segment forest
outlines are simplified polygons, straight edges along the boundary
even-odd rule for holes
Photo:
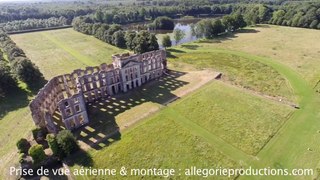
[[[253,25],[261,23],[273,24],[287,26],[320,29],[320,2],[314,1],[290,1],[280,0],[274,1],[262,0],[258,1],[246,0],[237,1],[233,0],[207,0],[193,1],[171,0],[167,1],[163,0],[143,1],[88,1],[63,1],[42,3],[26,4],[15,4],[5,3],[0,5],[0,25],[6,32],[44,28],[57,27],[66,25],[70,25],[75,17],[84,16],[92,19],[93,23],[118,24],[125,24],[149,20],[153,20],[161,16],[166,16],[172,18],[178,18],[186,16],[202,17],[203,16],[221,16],[229,14],[235,14],[239,13],[244,16],[245,21],[249,25]]]

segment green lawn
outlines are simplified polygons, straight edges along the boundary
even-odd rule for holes
[[[78,164],[72,167],[73,170],[80,168],[80,165],[85,165],[89,162],[93,162],[93,168],[115,168],[119,170],[124,165],[127,169],[136,168],[174,168],[180,173],[179,169],[184,169],[193,166],[205,168],[234,167],[232,168],[239,167],[238,163],[220,152],[217,145],[209,143],[198,136],[193,134],[186,128],[170,113],[170,109],[164,109],[163,111],[145,121],[136,127],[122,134],[121,140],[115,142],[108,147],[101,150],[93,150],[89,151],[89,155],[83,156],[79,155],[77,160]],[[141,176],[136,177],[128,176],[128,179],[141,179]],[[86,177],[77,177],[77,179],[86,179]],[[90,177],[90,179],[99,179],[99,177]]]
[[[112,54],[125,51],[109,45],[98,40],[93,37],[87,36],[72,30],[73,29],[64,29],[62,30],[47,31],[14,35],[10,37],[17,43],[19,47],[23,49],[33,62],[40,67],[41,71],[47,79],[60,74],[68,73],[77,68],[84,68],[89,65],[98,65],[102,63],[110,63]],[[8,174],[8,167],[18,164],[18,156],[15,145],[18,140],[23,137],[30,137],[31,133],[31,130],[34,126],[28,106],[29,101],[34,95],[24,88],[26,87],[21,87],[21,90],[12,93],[3,99],[0,99],[0,173],[0,179],[4,179]]]
[[[222,42],[219,46],[213,41],[210,43],[206,41],[205,46],[202,41],[199,43],[189,43],[188,45],[192,47],[196,46],[196,49],[192,49],[184,47],[172,48],[180,50],[183,49],[197,53],[202,54],[213,51],[242,57],[250,60],[254,62],[262,63],[274,69],[285,78],[287,79],[295,95],[300,108],[291,117],[279,130],[277,134],[273,137],[257,155],[255,160],[247,159],[248,164],[253,165],[260,168],[265,167],[288,168],[310,168],[314,169],[319,168],[320,155],[316,152],[320,151],[319,140],[320,136],[318,132],[320,125],[320,121],[317,120],[320,118],[319,110],[318,112],[320,101],[319,96],[313,88],[315,84],[312,83],[301,74],[291,67],[286,66],[286,61],[289,59],[277,59],[260,56],[251,55],[246,52],[235,50],[222,49],[230,41]],[[301,51],[309,50],[313,49],[314,45],[304,43],[303,46],[308,48],[303,48]],[[301,33],[310,31],[315,32],[312,30],[307,30],[301,29]],[[292,54],[298,54],[299,51],[292,51]],[[257,47],[261,48],[260,44],[256,44]],[[315,64],[313,68],[319,68]],[[300,179],[306,179],[303,175]],[[294,28],[292,34],[297,30]],[[217,46],[221,48],[212,49]],[[283,179],[285,177],[278,177],[279,179]],[[179,54],[175,56],[179,59]],[[266,27],[267,31],[272,31],[267,28]],[[313,59],[314,63],[317,59]],[[314,176],[317,176],[316,171]],[[268,38],[273,38],[272,36]]]
[[[64,29],[58,30],[37,32],[13,35],[9,36],[15,41],[19,47],[23,49],[27,55],[40,69],[47,79],[60,74],[69,73],[78,68],[83,68],[87,66],[95,66],[104,63],[110,63],[112,60],[111,55],[113,54],[125,52],[125,50],[117,48],[101,41],[93,37],[84,35],[71,29]]]
[[[196,94],[188,97],[179,102],[175,107],[171,107],[186,118],[194,122],[208,131],[216,135],[234,146],[251,155],[256,155],[271,138],[275,135],[278,130],[286,121],[290,116],[293,111],[293,108],[275,101],[255,96],[244,91],[224,84],[219,82],[215,82],[210,85]]]
[[[89,108],[91,112],[90,118],[94,121],[87,129],[79,131],[79,138],[84,141],[84,144],[94,140],[98,140],[108,132],[107,126],[115,122],[120,128],[125,129],[144,117],[149,116],[159,110],[160,104],[196,89],[199,84],[207,82],[212,78],[204,77],[211,72],[201,71],[191,71],[189,72],[172,72],[171,75],[155,83],[151,83],[142,87],[139,91],[132,92],[123,96],[116,97],[101,104],[98,103],[93,105]],[[69,73],[75,68],[85,68],[88,64],[97,65],[101,63],[111,63],[111,54],[124,52],[125,51],[102,42],[92,37],[81,34],[70,29],[62,29],[64,30],[45,31],[41,32],[21,34],[12,36],[18,45],[25,51],[32,61],[36,63],[47,78],[65,73]],[[18,155],[15,145],[18,140],[23,137],[31,137],[31,130],[34,126],[28,106],[29,101],[34,95],[22,86],[20,91],[14,92],[3,99],[0,99],[0,138],[0,179],[6,179],[8,174],[8,167],[18,164]],[[97,133],[87,133],[95,129]]]
[[[224,49],[240,51],[250,54],[273,59],[291,68],[302,76],[309,83],[313,85],[319,80],[320,74],[319,58],[320,54],[320,34],[318,30],[280,26],[266,25],[259,25],[256,27],[251,28],[239,32],[234,35],[223,37],[210,41],[200,41],[196,44],[203,49]]]
[[[199,167],[239,167],[255,160],[249,154],[256,154],[276,132],[286,120],[288,115],[294,110],[289,107],[267,99],[250,94],[236,87],[228,85],[222,82],[215,81],[205,86],[199,90],[176,102],[166,107],[159,113],[147,119],[136,127],[123,133],[121,140],[117,141],[109,146],[98,150],[91,149],[85,157],[77,161],[76,164],[72,169],[80,168],[81,165],[87,165],[86,162],[92,162],[94,168],[105,168],[112,167],[118,169],[125,165],[128,168],[173,168],[178,167],[183,169],[191,165]],[[238,109],[234,106],[242,106]]]
[[[108,120],[115,115],[114,120],[116,124],[125,127],[128,120],[139,119],[140,112],[147,119],[122,133],[121,140],[112,143],[108,142],[98,143],[98,146],[88,151],[87,156],[76,156],[77,163],[73,168],[88,164],[100,168],[120,167],[124,165],[130,168],[137,167],[162,167],[183,168],[191,165],[207,167],[226,166],[226,167],[251,166],[258,168],[270,167],[281,168],[320,168],[320,132],[319,95],[313,88],[319,79],[318,53],[320,52],[317,39],[320,35],[319,31],[306,29],[271,26],[259,26],[236,34],[208,41],[202,40],[169,49],[169,67],[179,71],[194,70],[194,67],[199,68],[214,69],[223,73],[223,82],[214,82],[168,106],[162,106],[161,104],[196,85],[204,75],[190,73],[188,79],[171,79],[171,83],[158,84],[133,92],[132,97],[116,97],[112,101],[93,104],[90,108],[96,123],[77,135],[86,143],[93,142],[105,134],[98,133],[106,129],[103,120]],[[49,31],[11,36],[17,43],[40,68],[47,78],[58,74],[67,73],[74,69],[88,65],[111,61],[111,54],[122,51],[95,39],[67,29],[68,30]],[[0,102],[0,143],[7,146],[0,150],[0,166],[3,177],[6,173],[4,168],[15,163],[16,154],[14,145],[18,138],[25,137],[33,125],[26,105],[30,96],[27,92],[20,92],[11,99]],[[281,96],[299,105],[300,109],[294,110],[287,105],[278,101]],[[240,177],[240,179],[254,179],[266,177]],[[291,177],[286,179],[305,179],[310,177]],[[156,112],[159,108],[163,109],[153,116],[147,112]],[[279,180],[286,177],[271,177]],[[22,133],[12,133],[18,131]]]
[[[228,53],[228,51],[218,50],[200,47],[197,42],[195,43],[169,49],[171,59],[170,60],[173,64],[182,62],[194,65],[198,68],[211,68],[218,71],[222,72],[225,80],[229,81],[233,84],[268,95],[273,96],[280,98],[285,98],[292,101],[296,101],[295,96],[290,85],[286,79],[278,72],[272,68],[264,64],[259,62],[253,61],[249,58]],[[196,47],[196,49],[190,49],[190,47]]]

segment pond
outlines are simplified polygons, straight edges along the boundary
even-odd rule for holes
[[[176,45],[194,41],[198,39],[192,32],[192,26],[204,18],[183,18],[179,19],[174,19],[174,21],[175,25],[174,30],[149,30],[150,32],[155,33],[158,40],[158,45],[159,43],[160,48],[162,48],[162,42],[163,36],[168,35],[169,35],[172,42],[172,46],[174,46]],[[123,27],[127,30],[139,30],[140,27],[146,26],[151,23],[153,22],[151,21],[147,21],[145,22],[128,24]],[[173,31],[175,30],[178,29],[182,30],[185,34],[184,38],[181,40],[180,40],[178,44],[176,42],[174,39]]]

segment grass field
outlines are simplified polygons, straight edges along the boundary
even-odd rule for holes
[[[286,79],[278,72],[272,68],[262,63],[254,61],[248,58],[234,54],[230,54],[229,52],[221,50],[217,50],[210,48],[203,48],[196,44],[190,44],[188,45],[184,45],[173,49],[169,49],[172,58],[170,59],[173,64],[182,62],[191,64],[199,68],[212,68],[218,71],[223,72],[225,79],[233,84],[262,93],[264,94],[281,98],[286,98],[292,101],[295,101],[295,96],[290,85]]]
[[[93,162],[95,168],[114,168],[119,169],[123,166],[129,169],[134,168],[175,168],[179,173],[179,168],[181,169],[188,168],[191,164],[198,167],[238,167],[237,163],[218,151],[218,147],[203,140],[202,138],[192,134],[181,123],[177,122],[177,118],[171,115],[167,110],[163,110],[137,127],[123,134],[121,140],[112,144],[107,148],[98,151],[94,150],[90,151],[89,156],[78,156],[86,158],[76,160],[82,165],[84,165],[88,162]],[[141,176],[128,176],[128,179],[141,179]],[[79,168],[79,165],[77,165],[71,168],[75,169]],[[76,179],[86,179],[86,177],[81,177],[81,176]],[[94,179],[99,179],[102,177],[97,177]]]
[[[172,108],[181,114],[213,134],[218,136],[227,142],[247,153],[252,155],[256,155],[270,139],[275,135],[278,130],[286,121],[290,116],[293,111],[293,108],[270,100],[252,95],[243,90],[242,91],[233,87],[229,87],[224,84],[216,82],[207,87],[198,93],[183,100],[176,106]]]
[[[126,51],[107,44],[93,37],[84,35],[71,29],[65,29],[59,30],[38,32],[14,35],[10,36],[25,52],[30,59],[37,65],[44,74],[47,79],[60,74],[69,73],[78,68],[83,68],[87,66],[95,66],[104,63],[110,63],[112,60],[110,55]]]
[[[317,56],[311,55],[319,52],[318,47],[313,46],[318,43],[313,37],[319,36],[319,31],[296,28],[279,27],[275,26],[260,26],[243,31],[232,36],[223,37],[219,39],[208,41],[201,40],[195,43],[191,43],[171,49],[175,52],[172,57],[173,60],[179,59],[185,53],[199,53],[199,60],[205,52],[216,52],[239,56],[249,59],[252,61],[262,63],[272,68],[287,79],[296,96],[297,101],[300,107],[280,129],[279,131],[256,156],[256,160],[247,159],[248,163],[259,167],[296,168],[311,168],[315,169],[319,167],[320,156],[316,152],[320,151],[319,144],[319,135],[318,130],[320,126],[318,109],[320,100],[318,95],[313,88],[317,80],[317,71],[313,70],[319,68]],[[283,50],[278,50],[278,55],[272,53],[268,56],[269,48],[268,44],[271,42],[276,42],[280,40],[286,43],[275,43],[284,46]],[[308,52],[311,54],[308,59],[301,59],[298,61],[299,54]],[[294,64],[299,64],[308,65],[306,70],[302,71],[299,67],[295,67]],[[299,36],[299,44],[296,39],[292,40],[287,37],[294,37]],[[307,177],[295,177],[302,180]],[[314,176],[318,176],[316,172]],[[294,58],[290,57],[297,56]]]
[[[123,166],[129,168],[168,168],[173,167],[186,168],[191,164],[198,167],[236,167],[240,168],[242,160],[241,156],[251,159],[250,154],[254,154],[258,152],[276,132],[287,119],[288,114],[292,112],[292,108],[264,98],[255,96],[242,89],[218,81],[214,81],[199,90],[176,102],[166,107],[158,114],[149,118],[135,128],[123,133],[120,141],[113,144],[109,147],[101,150],[91,150],[85,159],[79,160],[81,165],[86,164],[82,162],[93,162],[95,168],[105,168],[112,167],[119,169]],[[74,169],[79,168],[79,165],[74,165]],[[221,154],[220,150],[224,150],[224,154]],[[100,157],[113,157],[105,159]],[[241,108],[234,106],[241,106]],[[232,114],[230,110],[234,111]]]
[[[86,129],[81,130],[77,135],[84,144],[97,143],[88,150],[87,156],[76,156],[78,163],[71,168],[77,168],[82,165],[90,165],[101,168],[118,168],[124,165],[131,167],[182,167],[193,165],[208,167],[222,166],[233,167],[245,167],[252,166],[258,168],[270,167],[281,168],[313,168],[320,167],[320,136],[319,132],[320,122],[319,106],[320,98],[313,88],[318,80],[319,70],[318,47],[320,32],[314,30],[261,25],[263,26],[247,29],[235,34],[208,41],[202,40],[169,49],[169,67],[182,74],[176,77],[158,82],[142,88],[130,94],[97,104],[93,104],[90,109],[96,122]],[[14,40],[41,69],[47,78],[60,74],[69,72],[74,68],[83,67],[91,63],[100,64],[107,57],[106,62],[110,62],[112,53],[123,51],[98,41],[91,37],[83,35],[69,29],[17,35],[13,36]],[[16,161],[15,143],[18,138],[25,136],[33,125],[26,105],[30,96],[27,92],[20,92],[21,96],[0,103],[1,115],[0,125],[1,129],[0,143],[8,145],[0,150],[0,167],[5,175],[4,169]],[[114,117],[111,121],[122,128],[122,135],[119,141],[99,142],[99,137],[106,136],[102,132],[107,122],[102,121]],[[166,102],[187,94],[209,81],[206,77],[214,77],[210,69],[223,72],[223,82],[212,82],[175,103],[165,106]],[[283,97],[299,105],[301,109],[295,110],[279,100]],[[278,179],[305,179],[310,177],[293,177],[271,177]],[[137,123],[141,114],[145,121]],[[256,179],[259,177],[239,177],[245,179]],[[199,68],[208,70],[199,72]],[[22,133],[12,133],[18,130]],[[41,49],[42,53],[37,52]]]
[[[319,60],[320,52],[320,34],[318,30],[288,27],[265,25],[260,25],[250,30],[246,30],[236,34],[216,39],[212,41],[201,41],[197,45],[203,48],[236,50],[259,56],[271,58],[291,68],[300,74],[311,84],[314,85],[320,78],[320,65],[319,67],[320,59]]]
[[[86,36],[71,29],[65,29],[64,30],[37,32],[39,33],[29,33],[11,36],[12,39],[26,52],[27,56],[31,58],[34,63],[39,66],[41,70],[47,79],[56,75],[68,73],[77,68],[83,68],[89,65],[97,65],[104,62],[111,62],[111,55],[119,52],[123,52],[123,50],[108,45],[92,37]],[[19,91],[10,93],[12,94],[7,97],[0,100],[0,142],[1,146],[0,151],[0,167],[1,171],[0,179],[5,179],[7,172],[7,168],[17,164],[18,158],[15,144],[17,140],[23,137],[27,137],[31,135],[30,130],[34,127],[29,110],[27,106],[33,95],[31,92],[22,87]]]
[[[123,131],[144,117],[150,116],[161,108],[161,105],[195,90],[215,77],[213,71],[198,71],[178,72],[172,71],[169,76],[157,82],[148,84],[138,90],[125,95],[106,100],[106,102],[90,105],[91,117],[96,122],[78,132],[82,147],[87,148],[99,146],[103,143],[93,143],[99,140],[107,133],[108,129],[104,129],[111,123],[116,123]],[[75,68],[84,68],[90,63],[97,65],[104,62],[111,62],[111,54],[125,51],[101,42],[92,37],[87,36],[69,29],[65,30],[46,31],[35,33],[30,33],[19,35],[14,35],[13,38],[17,43],[40,68],[47,78],[64,73],[68,73]],[[31,136],[30,130],[34,127],[29,110],[27,106],[30,100],[35,95],[24,88],[17,92],[13,92],[11,95],[0,101],[0,142],[1,146],[0,151],[0,179],[8,178],[7,173],[7,168],[17,164],[18,158],[15,145],[18,139]],[[60,52],[55,55],[49,54],[51,53]],[[97,133],[91,133],[94,129]]]

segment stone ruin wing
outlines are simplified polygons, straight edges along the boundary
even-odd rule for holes
[[[100,99],[108,97],[121,92],[126,92],[147,82],[161,76],[167,69],[166,50],[158,50],[140,54],[136,54],[130,55],[129,53],[112,55],[113,64],[107,64],[104,63],[99,66],[91,67],[86,67],[85,70],[79,69],[74,70],[71,74],[66,74],[52,78],[48,82],[38,93],[35,98],[29,105],[34,123],[37,127],[47,128],[49,132],[57,133],[58,129],[53,121],[53,117],[56,112],[60,113],[62,121],[67,129],[72,130],[89,123],[89,120],[86,107],[86,103],[92,102]]]

